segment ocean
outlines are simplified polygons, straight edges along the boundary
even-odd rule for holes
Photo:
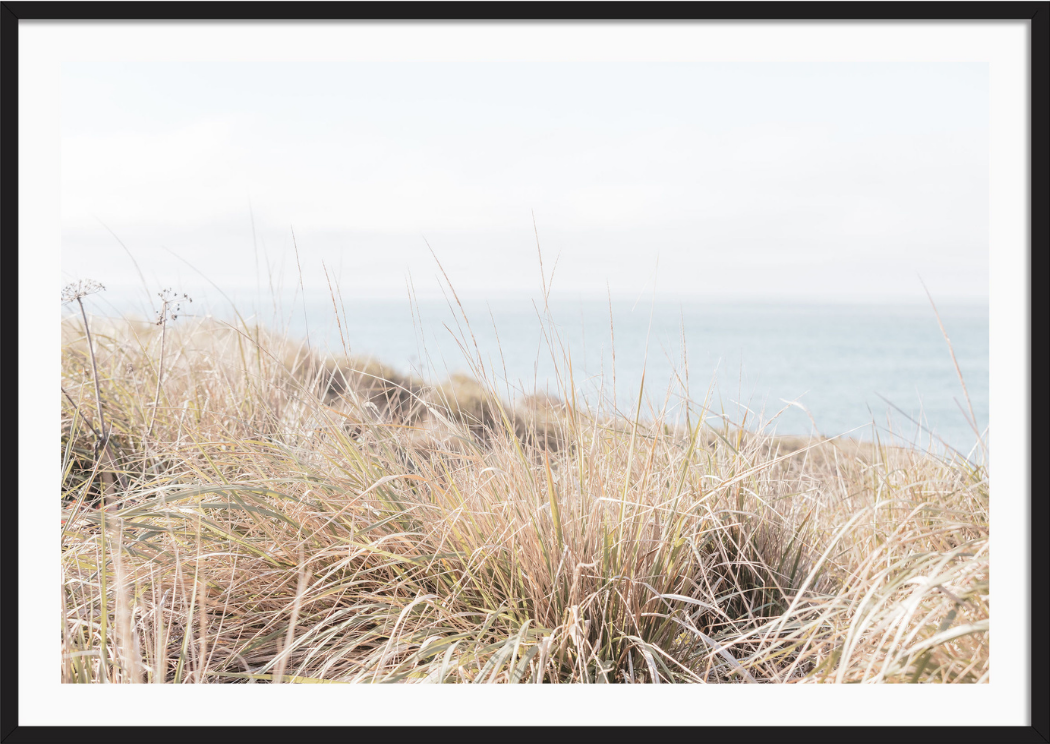
[[[942,450],[945,444],[967,455],[977,443],[965,396],[934,311],[929,304],[820,304],[664,302],[594,299],[549,301],[550,318],[527,297],[463,301],[466,320],[444,300],[377,300],[343,299],[338,325],[328,291],[308,295],[304,306],[301,295],[275,308],[270,299],[255,303],[234,299],[241,313],[306,340],[316,349],[371,356],[401,371],[436,381],[454,372],[472,372],[466,354],[481,360],[485,372],[510,399],[537,392],[561,394],[557,379],[568,374],[566,355],[571,358],[576,395],[594,405],[600,399],[633,418],[641,389],[643,418],[666,408],[674,420],[687,394],[695,409],[706,400],[710,412],[751,428],[789,435],[845,435],[867,441],[874,437]],[[938,308],[963,375],[979,430],[987,442],[989,402],[989,329],[987,304],[946,304]],[[228,304],[219,301],[208,308],[216,316],[233,317]],[[194,314],[205,314],[201,303],[195,303]],[[130,300],[116,303],[128,313]]]

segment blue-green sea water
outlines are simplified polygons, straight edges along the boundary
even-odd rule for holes
[[[766,428],[782,434],[843,434],[862,439],[889,435],[922,445],[946,443],[965,453],[977,443],[967,401],[935,313],[929,305],[711,304],[645,302],[552,301],[550,309],[555,335],[530,300],[465,301],[463,306],[470,327],[443,301],[423,301],[415,309],[406,301],[345,302],[342,338],[329,301],[307,303],[307,325],[296,312],[288,328],[298,336],[310,330],[312,342],[340,351],[344,340],[352,353],[373,356],[405,372],[422,372],[431,378],[468,369],[463,349],[483,362],[486,371],[513,396],[540,391],[560,392],[556,377],[567,378],[569,354],[577,394],[594,403],[600,396],[632,416],[636,408],[644,365],[643,416],[665,407],[671,412],[683,404],[688,366],[688,398],[738,422],[757,427],[776,417]],[[987,306],[952,305],[937,308],[957,359],[982,436],[988,424],[989,328]]]
[[[726,303],[619,301],[551,299],[550,310],[554,330],[532,299],[502,298],[462,303],[470,328],[445,300],[354,300],[346,297],[339,304],[341,332],[329,293],[308,296],[304,307],[301,295],[280,305],[236,301],[242,313],[300,338],[308,337],[313,348],[342,353],[345,344],[353,355],[372,356],[404,373],[413,372],[434,381],[456,371],[471,371],[465,354],[481,359],[486,372],[511,399],[541,390],[563,395],[556,378],[567,379],[569,354],[576,394],[593,404],[600,398],[633,418],[644,371],[643,418],[666,407],[671,419],[680,414],[687,392],[695,411],[705,400],[713,414],[728,416],[731,422],[782,434],[847,436],[870,441],[874,436],[943,449],[945,443],[967,455],[976,445],[975,425],[987,442],[989,402],[989,329],[987,304],[942,304],[938,308],[966,384],[969,405],[935,314],[929,304],[830,305],[826,304]],[[233,316],[220,300],[207,308],[196,302],[194,312]],[[968,421],[971,404],[977,422]]]

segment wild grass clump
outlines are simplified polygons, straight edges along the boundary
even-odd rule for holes
[[[582,406],[552,322],[547,330],[561,385],[557,396],[508,401],[475,358],[471,374],[430,383],[366,360],[324,354],[263,329],[184,316],[159,326],[82,315],[63,321],[62,496],[62,680],[69,682],[502,682],[549,683],[988,682],[988,476],[985,467],[955,456],[873,442],[788,440],[732,426],[678,389],[679,405],[629,417]]]

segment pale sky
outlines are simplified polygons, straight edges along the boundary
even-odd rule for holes
[[[291,237],[294,228],[306,289],[325,287],[322,259],[346,295],[404,297],[408,270],[421,297],[439,292],[428,240],[461,296],[484,298],[538,291],[540,279],[532,221],[534,212],[548,275],[558,256],[554,293],[631,296],[656,289],[662,297],[815,300],[924,300],[919,275],[939,299],[986,300],[988,289],[988,66],[968,63],[415,63],[68,64],[64,66],[62,164],[63,282],[89,276],[115,288],[139,283],[134,264],[100,221],[119,235],[153,285],[192,288],[202,282],[170,249],[231,292],[270,283],[299,281]]]

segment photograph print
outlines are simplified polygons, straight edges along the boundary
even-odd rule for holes
[[[416,59],[323,61],[64,61],[61,68],[61,322],[61,676],[62,683],[270,684],[309,683],[719,684],[989,684],[989,343],[990,66],[985,62]]]

